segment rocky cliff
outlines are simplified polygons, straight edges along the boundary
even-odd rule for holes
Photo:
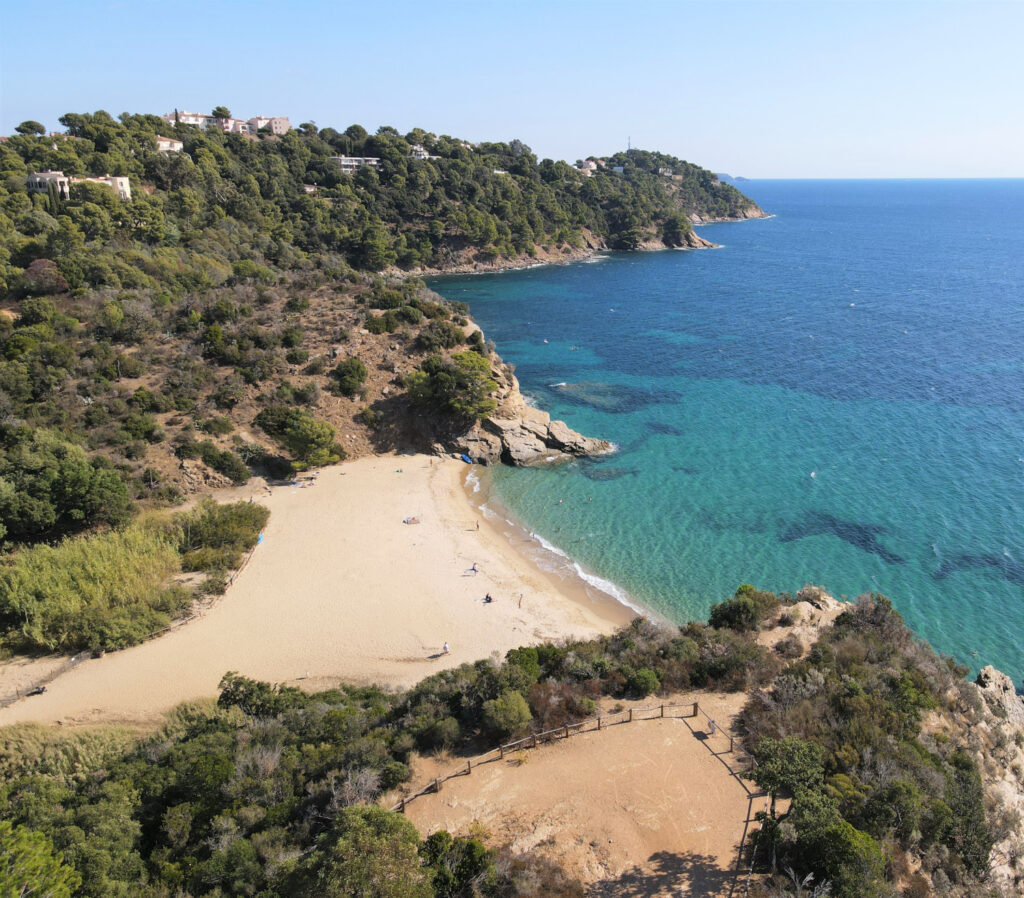
[[[510,368],[494,356],[492,375],[499,387],[494,396],[499,405],[492,414],[479,422],[468,432],[455,441],[455,450],[481,465],[501,463],[520,466],[545,463],[561,457],[598,455],[613,451],[614,446],[607,441],[586,437],[574,431],[563,422],[551,419],[548,413],[528,405],[520,391],[518,382]]]

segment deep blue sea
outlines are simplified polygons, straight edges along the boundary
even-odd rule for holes
[[[991,662],[1020,682],[1024,677],[1024,181],[886,181],[747,181],[739,186],[774,218],[697,228],[700,234],[724,247],[713,251],[610,254],[588,262],[485,275],[433,279],[430,286],[450,299],[465,301],[533,402],[582,432],[617,443],[615,455],[540,469],[495,469],[487,485],[525,526],[575,559],[587,572],[614,583],[637,602],[676,622],[700,618],[744,581],[779,592],[814,583],[848,599],[872,590],[888,595],[911,626],[938,648],[975,668]]]

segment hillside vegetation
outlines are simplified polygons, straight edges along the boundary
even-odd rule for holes
[[[886,599],[867,595],[848,608],[801,659],[785,639],[772,651],[758,643],[758,629],[786,619],[791,598],[744,588],[715,611],[719,628],[692,623],[679,630],[660,629],[640,620],[610,637],[511,650],[502,662],[486,660],[438,673],[401,695],[370,688],[341,688],[311,695],[226,673],[216,708],[198,705],[173,714],[163,731],[127,747],[122,731],[43,737],[33,728],[14,728],[0,753],[6,780],[0,788],[0,842],[16,864],[30,860],[67,885],[61,895],[103,896],[424,896],[582,896],[585,892],[544,855],[544,847],[515,853],[472,836],[437,833],[424,841],[403,817],[375,805],[378,797],[408,780],[412,753],[443,749],[470,756],[517,735],[551,729],[592,715],[597,699],[708,689],[751,692],[743,723],[746,745],[761,762],[754,777],[773,797],[753,859],[759,895],[791,894],[772,885],[772,868],[824,885],[838,898],[908,895],[982,896],[1000,894],[985,883],[992,840],[1012,834],[1015,823],[985,798],[972,728],[985,709],[959,668],[914,640]],[[731,610],[753,606],[758,619],[748,628]]]
[[[192,596],[167,579],[181,567],[209,572],[204,588],[218,591],[227,567],[216,550],[183,547],[163,533],[96,534],[129,526],[141,506],[173,505],[192,493],[247,482],[254,471],[275,479],[366,452],[407,447],[426,448],[492,410],[500,360],[468,321],[466,306],[448,303],[396,269],[565,255],[589,243],[627,248],[653,238],[677,245],[690,230],[688,215],[729,216],[757,207],[703,169],[663,155],[634,151],[589,177],[563,163],[537,159],[520,141],[477,145],[418,131],[301,128],[283,135],[252,138],[167,123],[154,115],[64,115],[65,136],[43,136],[32,122],[0,144],[0,554],[0,649],[114,648],[133,643],[189,609]],[[69,192],[28,193],[27,175],[51,169],[73,176],[127,175],[133,198],[124,201],[104,183],[74,182]],[[343,174],[336,155],[378,157],[379,167]],[[157,134],[179,137],[184,152],[157,153]],[[432,158],[411,158],[414,143]],[[121,596],[116,583],[135,585]]]

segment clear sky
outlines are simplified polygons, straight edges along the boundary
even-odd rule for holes
[[[208,111],[220,103],[242,118],[265,113],[332,127],[392,125],[404,133],[414,126],[475,141],[521,139],[539,155],[571,160],[633,146],[664,151],[718,171],[751,177],[1023,177],[1024,168],[1024,3],[980,0],[762,2],[611,0],[465,0],[295,0],[291,2],[50,0],[44,7],[19,0],[0,0],[0,134],[29,118],[59,131],[58,116],[69,111],[147,112]]]

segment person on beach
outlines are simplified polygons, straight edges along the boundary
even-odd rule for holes
[[[473,573],[475,574],[479,572],[478,564],[475,561],[469,570]]]
[[[478,519],[476,522],[476,530],[479,531],[480,529],[480,524]]]
[[[449,644],[446,640],[443,645],[443,653],[446,655],[450,654],[450,648]]]
[[[483,602],[486,604],[492,603],[494,601],[492,596],[489,593],[484,596]]]

